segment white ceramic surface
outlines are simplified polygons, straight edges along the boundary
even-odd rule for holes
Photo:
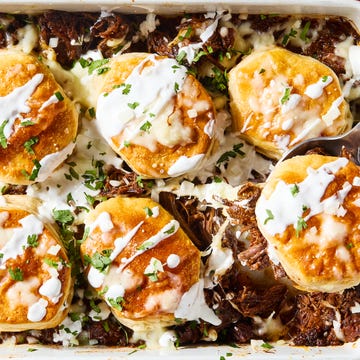
[[[37,12],[48,9],[72,11],[94,11],[105,10],[129,13],[145,13],[150,12],[171,14],[186,11],[204,12],[218,10],[229,10],[234,13],[261,13],[338,15],[350,18],[360,30],[360,1],[352,0],[262,0],[250,0],[246,1],[236,0],[219,1],[211,0],[204,1],[188,0],[174,0],[170,1],[156,0],[54,0],[50,1],[42,0],[20,0],[6,1],[0,0],[0,12]],[[108,360],[123,359],[142,360],[140,359],[153,360],[166,359],[170,360],[187,359],[206,360],[218,360],[223,357],[227,360],[237,359],[250,360],[258,360],[262,359],[271,360],[330,359],[339,359],[356,360],[360,359],[360,341],[338,347],[324,347],[320,348],[312,347],[292,347],[275,343],[273,349],[266,351],[260,347],[247,345],[236,348],[228,346],[214,346],[192,347],[175,350],[162,349],[158,350],[138,350],[122,348],[77,347],[71,348],[30,345],[0,345],[0,359],[50,359],[55,357],[67,360],[73,359],[80,360],[104,359]]]

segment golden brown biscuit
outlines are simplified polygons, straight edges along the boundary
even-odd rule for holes
[[[318,155],[307,155],[294,157],[277,165],[268,180],[256,205],[256,213],[258,225],[269,245],[269,254],[274,263],[280,262],[289,277],[298,288],[309,291],[336,292],[360,284],[360,168],[345,158],[341,158]]]
[[[178,222],[158,204],[150,199],[142,198],[130,198],[116,197],[103,202],[96,207],[89,215],[86,220],[86,226],[89,230],[89,234],[81,247],[81,251],[85,265],[89,265],[86,270],[88,281],[101,295],[110,306],[112,311],[119,321],[132,328],[143,329],[153,324],[165,326],[174,324],[174,313],[178,307],[183,294],[189,290],[199,279],[200,273],[200,252],[192,243],[179,226]]]
[[[0,181],[16,184],[28,184],[37,181],[42,181],[51,174],[54,169],[73,151],[78,123],[78,115],[72,102],[57,83],[47,67],[34,56],[25,54],[19,51],[0,50],[0,104],[2,111],[0,122]]]
[[[111,146],[128,164],[132,169],[143,177],[152,178],[163,178],[177,176],[198,168],[212,147],[215,121],[215,112],[212,100],[200,83],[191,75],[187,74],[187,69],[172,59],[144,53],[132,53],[122,55],[112,59],[109,64],[110,70],[100,77],[101,84],[96,113],[98,126],[101,133]]]
[[[0,213],[0,318],[0,331],[22,331],[34,329],[43,329],[56,327],[66,317],[73,293],[73,283],[69,261],[59,235],[53,226],[43,222],[37,215],[37,209],[40,201],[27,196],[8,195],[1,198]]]
[[[238,132],[248,141],[256,146],[260,152],[271,158],[279,159],[285,151],[303,140],[313,137],[337,135],[351,128],[352,120],[348,104],[343,98],[339,81],[336,75],[330,68],[313,58],[296,54],[282,48],[275,47],[267,50],[257,51],[249,55],[229,72],[229,91],[231,99],[231,110],[233,118],[233,129]]]

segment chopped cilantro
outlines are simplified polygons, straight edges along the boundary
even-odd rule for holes
[[[176,81],[174,84],[174,92],[177,93],[179,92],[179,85]]]
[[[323,76],[321,80],[323,80],[321,81],[325,83],[328,79],[329,76]]]
[[[108,303],[114,308],[120,311],[122,311],[123,307],[124,306],[122,306],[125,301],[123,297],[119,296],[114,299],[115,298],[107,298]]]
[[[259,70],[259,74],[261,74],[265,72],[266,70],[263,68],[262,68]]]
[[[64,99],[64,98],[61,92],[60,91],[56,91],[58,92],[54,92],[56,93],[54,94],[59,101],[63,101]]]
[[[296,230],[296,236],[298,237],[301,230],[303,230],[307,228],[307,224],[305,220],[301,217],[299,217],[297,222],[295,230]]]
[[[101,255],[99,252],[95,252],[93,256],[89,259],[90,258],[87,258],[87,262],[88,262],[96,269],[103,273],[107,271],[109,266],[110,266],[111,262],[110,256],[111,252],[103,250]]]
[[[266,209],[267,218],[264,221],[264,225],[266,225],[268,221],[269,221],[274,219],[274,216],[271,210],[270,209]]]
[[[8,124],[9,120],[5,120],[1,123],[0,128],[0,144],[2,148],[7,148],[7,139],[4,133],[5,126]]]
[[[24,278],[23,273],[21,269],[17,267],[18,268],[13,269],[9,268],[9,274],[12,280],[17,281],[23,281]]]
[[[153,216],[153,212],[151,208],[147,207],[144,208],[144,209],[147,216],[149,217]]]
[[[154,247],[154,242],[150,241],[147,241],[145,242],[136,249],[140,251],[145,251],[151,249],[153,245]]]
[[[98,74],[101,74],[101,72],[99,73],[100,68],[102,67],[109,62],[109,59],[98,59],[100,60],[95,60],[89,63],[87,67],[88,67],[88,73],[91,74],[96,70]]]
[[[290,98],[290,96],[292,88],[291,87],[287,87],[284,89],[284,93],[281,99],[280,98],[280,102],[283,106]]]
[[[122,94],[125,95],[129,94],[129,93],[131,89],[131,84],[122,84],[121,86],[125,87],[124,88],[122,91]]]
[[[96,113],[94,107],[92,107],[88,109],[88,112],[91,118],[95,118],[96,117]]]
[[[27,239],[27,243],[29,247],[37,247],[39,245],[38,240],[38,235],[36,234],[31,234],[33,235],[28,235]]]
[[[262,347],[266,349],[272,349],[275,347],[270,344],[266,342],[265,341],[262,345],[261,343],[261,347]]]
[[[282,41],[282,45],[286,46],[288,42],[290,38],[291,37],[295,37],[297,35],[297,31],[291,28],[289,33],[285,34]]]
[[[32,149],[32,145],[33,146],[39,142],[39,138],[37,137],[32,137],[24,143],[24,146],[26,150],[29,154],[34,154],[34,150]]]
[[[181,50],[180,53],[177,54],[176,58],[177,62],[181,64],[185,59],[186,57],[186,52],[183,50]]]
[[[151,126],[152,128],[152,123],[148,121],[146,121],[140,128],[140,130],[144,131],[149,133]]]
[[[297,184],[294,184],[291,188],[290,190],[292,195],[295,196],[299,193],[299,188]]]
[[[140,105],[139,102],[132,102],[134,103],[129,103],[127,104],[129,108],[133,109],[134,110],[135,109]]]
[[[228,162],[230,159],[231,158],[235,158],[238,154],[240,157],[244,157],[245,155],[245,153],[240,149],[243,147],[243,143],[238,143],[240,144],[233,145],[233,146],[232,150],[228,151],[221,155],[219,159],[217,160],[216,164],[219,165],[224,162]]]
[[[307,36],[309,30],[311,25],[311,21],[307,21],[302,30],[300,34],[300,39],[306,42],[310,41],[309,40],[309,38]]]
[[[54,220],[61,223],[62,224],[72,224],[74,220],[74,216],[70,210],[58,210],[54,209],[53,212],[53,216]]]
[[[34,122],[30,120],[25,120],[27,121],[22,121],[20,124],[21,127],[25,127],[34,125]]]
[[[175,231],[175,225],[172,225],[168,230],[164,231],[164,234],[169,234],[169,235],[174,233]]]
[[[51,267],[55,268],[57,269],[59,264],[58,262],[50,258],[46,258],[48,257],[44,258],[44,262]]]

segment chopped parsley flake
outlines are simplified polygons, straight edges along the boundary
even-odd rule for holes
[[[300,231],[301,231],[307,228],[307,224],[305,220],[301,217],[299,217],[297,222],[295,230],[296,230],[296,235],[298,238]]]
[[[120,296],[119,296],[114,299],[115,298],[107,298],[108,303],[114,308],[120,311],[122,311],[123,307],[123,303],[125,302],[124,298]]]
[[[37,247],[39,245],[38,240],[38,235],[36,234],[31,234],[33,235],[28,235],[27,239],[27,243],[29,247]]]
[[[135,109],[140,105],[139,102],[132,102],[134,103],[129,103],[127,104],[129,108],[133,109],[134,110]]]
[[[7,139],[4,133],[5,126],[8,124],[9,120],[4,120],[0,126],[0,144],[2,148],[7,148]]]
[[[174,84],[174,89],[175,93],[178,93],[179,91],[179,85],[176,81]]]
[[[311,22],[309,21],[307,21],[302,30],[300,34],[300,39],[306,42],[310,41],[309,40],[309,38],[307,36],[309,30],[311,25]]]
[[[20,123],[21,128],[22,127],[25,127],[34,125],[34,122],[30,120],[27,120]]]
[[[245,155],[245,153],[240,149],[245,145],[242,143],[240,143],[233,146],[232,150],[228,151],[221,155],[219,159],[217,160],[216,164],[219,165],[222,163],[227,162],[231,159],[229,158],[235,158],[238,154],[240,157],[244,157]]]
[[[129,93],[131,89],[131,84],[122,84],[121,86],[125,87],[124,88],[122,91],[122,94],[125,95],[129,94]]]
[[[96,113],[94,107],[92,107],[88,109],[88,112],[91,118],[95,118],[96,117]]]
[[[32,149],[32,145],[33,146],[39,142],[39,138],[37,137],[32,137],[24,143],[24,147],[29,154],[34,154],[34,150]]]
[[[61,223],[62,224],[72,224],[74,220],[74,216],[70,210],[58,210],[54,209],[53,212],[53,216],[54,220]]]
[[[34,167],[32,170],[31,174],[30,174],[24,169],[21,170],[21,172],[25,177],[31,181],[34,181],[37,177],[41,167],[41,165],[39,161],[35,159],[34,161],[33,159]]]
[[[171,228],[167,229],[169,230],[164,231],[164,234],[169,234],[169,235],[174,233],[175,231],[175,225],[172,225]]]
[[[145,214],[149,217],[153,216],[153,212],[152,209],[148,208],[150,207],[145,207],[144,210],[145,210]]]
[[[328,76],[323,76],[321,80],[323,80],[321,81],[325,83],[328,79]]]
[[[262,67],[259,71],[259,74],[263,74],[266,70],[263,68]]]
[[[282,45],[286,46],[288,42],[290,38],[291,37],[295,37],[297,35],[297,31],[291,28],[289,33],[285,34],[282,41]]]
[[[266,225],[268,221],[269,221],[274,219],[274,216],[271,210],[270,209],[266,209],[267,218],[264,221],[264,225]]]
[[[151,127],[152,127],[152,123],[148,121],[146,121],[140,128],[140,130],[147,132],[149,132]]]
[[[56,261],[50,258],[44,258],[44,262],[51,267],[55,268],[56,270],[58,267],[59,263]]]
[[[103,250],[101,255],[99,252],[95,252],[94,254],[91,258],[88,256],[84,257],[85,262],[86,264],[90,264],[96,269],[103,273],[107,271],[111,263],[110,254],[111,256],[111,250],[109,251]]]
[[[262,345],[261,343],[261,347],[262,347],[266,349],[272,349],[275,347],[270,344],[266,342],[265,341]]]
[[[24,279],[22,270],[19,268],[17,268],[13,269],[9,268],[9,274],[11,279],[15,281],[23,281],[23,279]]]
[[[292,195],[295,196],[299,193],[299,188],[297,184],[294,184],[291,188],[290,190]]]
[[[54,94],[59,101],[63,101],[64,99],[64,98],[61,92],[60,91],[56,91],[58,92],[54,92],[56,93]]]
[[[280,103],[283,105],[290,99],[291,89],[292,91],[291,87],[286,87],[284,91],[284,93],[281,99],[280,98]]]

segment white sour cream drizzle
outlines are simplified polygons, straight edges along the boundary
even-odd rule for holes
[[[204,295],[204,279],[201,279],[196,283],[185,293],[184,293],[176,310],[174,314],[176,318],[186,319],[190,321],[193,320],[197,320],[201,319],[210,323],[216,326],[221,324],[221,320],[217,317],[212,309],[210,309],[206,303]]]
[[[3,97],[0,97],[0,107],[2,112],[1,116],[3,122],[4,120],[8,121],[4,128],[4,135],[7,139],[12,135],[14,123],[17,118],[23,119],[21,115],[22,113],[26,114],[30,112],[31,108],[27,104],[27,102],[36,89],[39,84],[43,81],[44,75],[42,74],[35,74],[32,79],[22,86],[16,88],[10,93]]]
[[[330,76],[327,76],[320,78],[317,82],[308,86],[305,90],[304,94],[313,99],[316,99],[320,97],[323,93],[323,91],[327,85],[329,85],[333,80],[334,79]]]
[[[179,157],[173,165],[169,167],[168,174],[171,176],[175,176],[183,174],[190,170],[192,170],[198,166],[204,158],[205,154],[198,154],[190,157],[184,156],[185,155]]]
[[[138,256],[151,249],[158,245],[160,242],[170,237],[177,232],[180,226],[178,221],[172,220],[167,224],[156,234],[152,236],[143,243],[136,251],[131,257],[122,259],[122,264],[117,270],[117,272],[120,272],[130,263]]]
[[[187,69],[179,64],[173,59],[156,59],[154,55],[150,55],[137,65],[126,80],[124,85],[114,89],[109,93],[100,95],[97,104],[97,123],[99,130],[106,140],[112,144],[112,138],[123,132],[123,138],[127,141],[145,146],[152,151],[156,151],[156,142],[171,147],[179,143],[189,142],[189,131],[175,116],[171,119],[172,123],[170,127],[167,120],[173,112],[176,93],[181,90],[187,75]],[[171,132],[176,127],[176,138],[169,143],[169,138],[175,137]],[[151,124],[145,131],[140,128],[147,123]],[[149,61],[153,64],[148,66]]]
[[[8,259],[13,259],[24,254],[24,252],[28,245],[27,243],[27,239],[29,235],[40,235],[43,231],[43,224],[36,216],[31,214],[18,221],[23,226],[14,229],[11,238],[6,243],[4,247],[0,249],[0,253],[3,254],[0,260],[0,269],[5,269],[5,264]],[[4,230],[2,228],[0,231]]]
[[[304,206],[310,210],[309,214],[304,218],[305,221],[311,217],[322,212],[332,215],[338,215],[338,211],[341,211],[341,207],[343,200],[350,189],[348,185],[344,183],[344,188],[333,196],[322,201],[321,199],[329,184],[334,180],[336,172],[345,167],[348,162],[347,158],[340,158],[332,162],[323,165],[316,170],[310,167],[308,169],[308,176],[301,182],[296,185],[298,189],[296,195],[291,194],[294,184],[287,184],[282,181],[278,182],[275,189],[269,198],[260,197],[256,207],[256,216],[266,229],[271,235],[282,234],[289,225],[293,225],[295,229],[299,218],[303,218]],[[269,219],[269,211],[271,212],[273,219]]]
[[[29,307],[27,316],[28,320],[32,321],[33,322],[38,322],[40,321],[46,316],[48,303],[46,300],[41,298],[35,303]]]

